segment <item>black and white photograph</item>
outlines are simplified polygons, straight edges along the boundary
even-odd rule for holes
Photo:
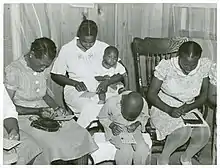
[[[3,13],[3,68],[2,72],[3,80],[3,117],[2,121],[3,165],[109,165],[113,166],[122,165],[157,165],[161,167],[165,165],[217,165],[217,29],[217,2],[189,3],[141,3],[110,3],[98,2],[82,3],[76,1],[72,3],[65,3],[61,1],[57,3],[39,3],[34,2],[22,3],[2,3]]]

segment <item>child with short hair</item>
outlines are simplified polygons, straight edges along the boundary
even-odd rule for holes
[[[117,149],[115,157],[116,164],[129,165],[133,163],[137,165],[145,165],[148,157],[149,151],[149,147],[150,141],[149,143],[145,141],[142,132],[145,132],[145,126],[149,118],[148,110],[148,106],[146,102],[140,94],[136,92],[129,91],[125,91],[119,95],[114,96],[107,99],[98,116],[99,121],[104,126],[106,140],[111,142]]]
[[[121,82],[109,85],[110,89],[117,90],[120,85],[123,87],[122,85],[122,81],[124,81],[125,88],[127,89],[128,85],[128,79],[127,74],[122,64],[118,61],[119,59],[119,52],[117,48],[113,46],[109,46],[105,49],[102,62],[103,72],[103,73],[95,77],[95,79],[101,83],[101,82],[109,80],[112,77],[117,75],[118,77],[122,79]],[[99,99],[99,100],[98,104],[103,104],[105,103],[106,95],[105,91],[102,91],[102,90],[98,93]]]

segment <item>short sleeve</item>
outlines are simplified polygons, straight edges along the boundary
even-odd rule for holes
[[[217,68],[216,64],[213,64],[210,69],[209,74],[210,83],[216,86],[217,86]]]
[[[206,58],[201,58],[200,61],[201,66],[200,67],[200,72],[203,78],[205,78],[209,77],[210,70],[213,63],[212,62],[212,61],[205,57]]]
[[[11,64],[9,65],[5,68],[5,76],[4,83],[6,88],[12,90],[17,90],[17,89],[19,86],[19,69],[17,68]]]
[[[4,95],[3,99],[4,103],[3,109],[4,119],[11,118],[16,118],[16,119],[18,118],[18,114],[16,110],[15,106],[12,101],[8,94],[7,90],[4,88],[4,93],[3,97]]]
[[[67,54],[64,47],[62,47],[58,55],[58,56],[54,62],[51,72],[52,73],[56,74],[65,75],[67,70],[67,66],[66,55],[67,57],[66,53]]]
[[[121,75],[126,73],[125,67],[121,64],[118,62],[116,67],[115,70],[115,74],[119,74],[117,73],[121,74]]]
[[[155,67],[154,76],[160,80],[163,81],[166,77],[169,71],[170,67],[169,60],[162,59],[159,64]]]

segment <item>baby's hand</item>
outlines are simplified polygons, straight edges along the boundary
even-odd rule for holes
[[[53,119],[57,116],[57,114],[54,110],[54,109],[49,107],[47,108],[43,108],[41,112],[40,111],[40,115],[42,118]]]

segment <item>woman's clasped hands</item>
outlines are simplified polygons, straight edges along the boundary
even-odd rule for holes
[[[185,104],[179,107],[172,107],[170,112],[169,115],[174,118],[178,118],[183,115],[184,115],[189,112],[188,107],[188,106],[189,105]]]
[[[68,112],[64,109],[60,107],[54,109],[50,107],[46,107],[48,108],[42,108],[40,115],[42,118],[53,119],[56,117],[60,116],[64,116],[68,115]]]

